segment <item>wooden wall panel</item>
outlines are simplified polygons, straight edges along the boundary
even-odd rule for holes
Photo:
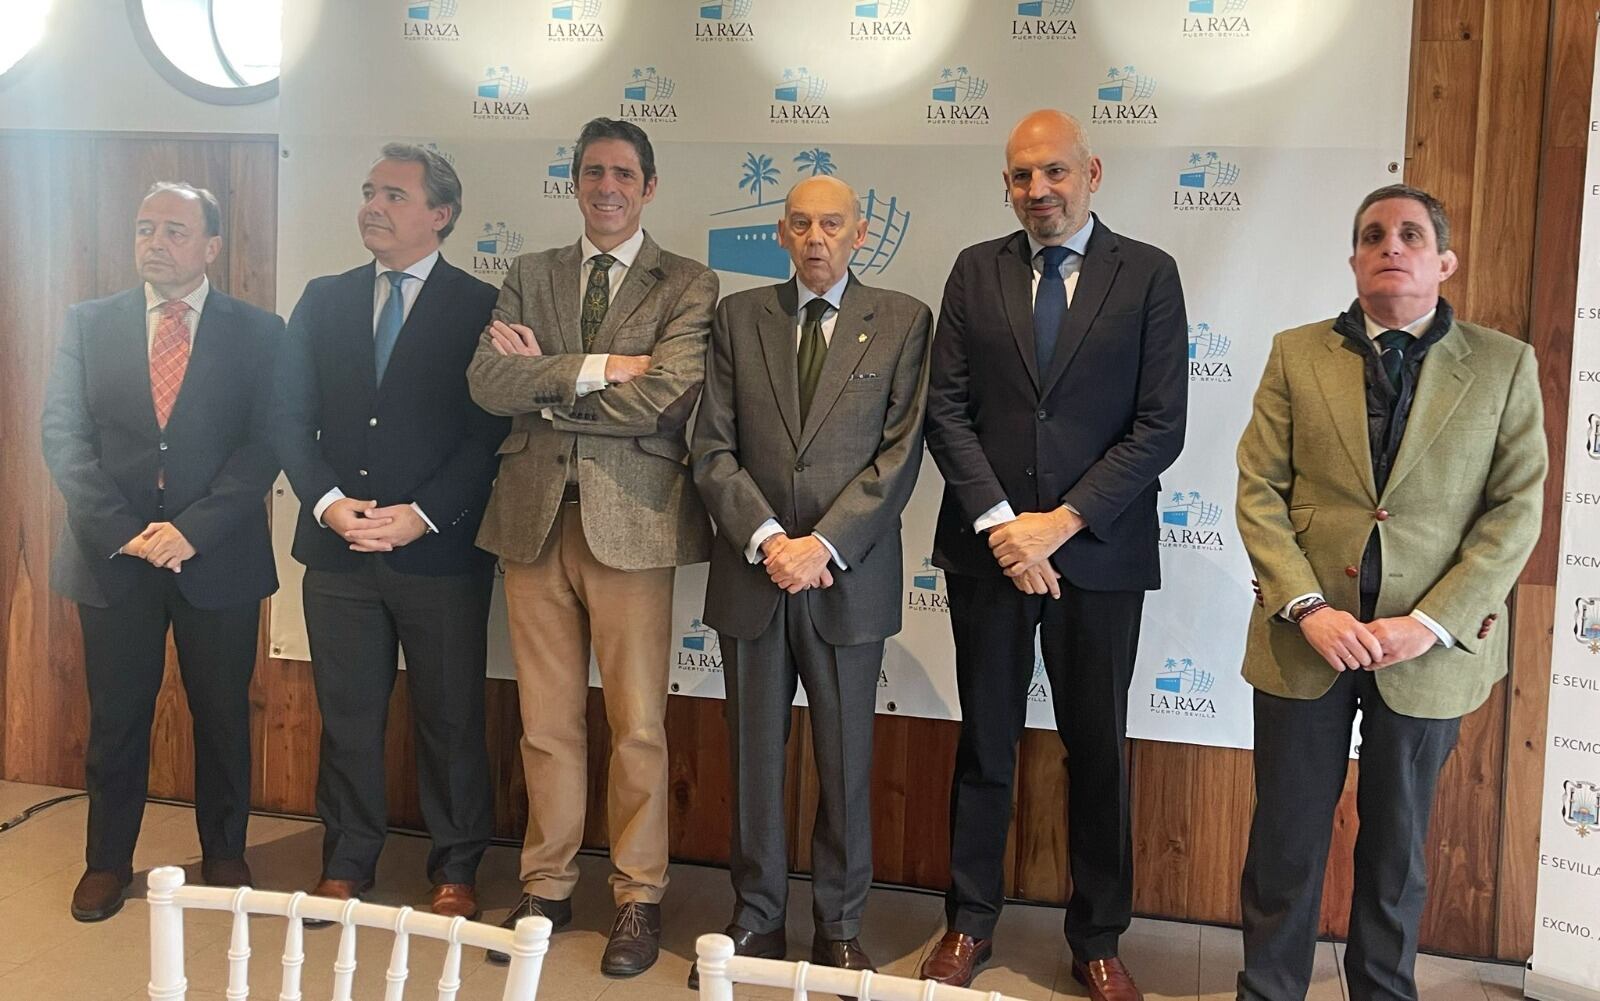
[[[226,202],[228,239],[211,277],[218,287],[264,306],[274,305],[277,147],[269,140],[203,137],[0,134],[0,169],[21,182],[7,234],[0,237],[0,373],[0,605],[7,631],[0,649],[0,776],[81,786],[86,714],[75,612],[47,590],[48,555],[63,511],[38,454],[38,412],[63,307],[131,284],[130,211],[150,179],[183,177],[212,187]],[[1531,339],[1540,355],[1554,454],[1564,422],[1588,93],[1597,0],[1417,0],[1405,178],[1444,197],[1454,218],[1463,271],[1446,290],[1463,314]],[[1561,492],[1557,476],[1547,491],[1547,532],[1517,594],[1513,678],[1464,723],[1459,750],[1448,765],[1428,847],[1433,886],[1422,932],[1423,948],[1517,959],[1529,944],[1555,561],[1553,522]],[[1251,754],[1227,749],[1135,741],[1130,752],[1139,912],[1230,923],[1238,918],[1237,887],[1253,799]],[[940,888],[948,881],[947,799],[959,728],[955,723],[885,716],[878,719],[874,763],[874,863],[879,880]],[[319,720],[309,666],[262,655],[252,690],[256,804],[297,814],[313,814]],[[669,702],[672,853],[685,860],[724,862],[731,800],[720,702],[683,697]],[[1059,902],[1067,896],[1064,754],[1053,732],[1029,732],[1019,750],[1017,801],[1010,828],[1007,887],[1023,898]],[[516,685],[491,679],[486,708],[497,835],[519,839],[526,819]],[[187,711],[178,688],[163,691],[150,773],[156,794],[187,796],[192,758]],[[789,754],[791,860],[805,870],[816,791],[805,710],[796,710]],[[394,823],[419,826],[404,675],[392,695],[387,786]],[[1324,932],[1341,935],[1349,898],[1350,853],[1358,827],[1349,785],[1337,814],[1323,909]],[[606,727],[602,695],[592,692],[588,842],[603,846]]]

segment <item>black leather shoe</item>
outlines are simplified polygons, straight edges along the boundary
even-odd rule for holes
[[[125,892],[131,881],[131,871],[120,871],[87,869],[75,887],[71,904],[71,915],[79,922],[94,922],[106,919],[117,913],[123,905]]]
[[[659,942],[661,931],[660,904],[629,902],[620,906],[615,917],[608,942],[601,961],[601,973],[611,977],[631,977],[643,972],[655,963],[659,954]]]
[[[524,917],[543,916],[552,922],[552,934],[572,922],[572,907],[570,899],[552,900],[525,893],[517,906],[511,910],[500,924],[501,928],[514,929],[517,922]],[[486,960],[497,965],[507,965],[510,961],[509,954],[493,950],[486,950]]]
[[[734,955],[781,960],[786,958],[787,946],[786,930],[782,927],[767,933],[752,932],[735,923],[730,923],[723,933],[732,940],[734,945]],[[687,984],[690,990],[699,990],[699,976],[697,962],[691,965]]]
[[[201,880],[209,886],[250,887],[254,885],[251,871],[243,857],[231,859],[203,858],[201,865]]]
[[[877,968],[861,947],[858,938],[839,940],[826,939],[819,936],[813,942],[811,961],[815,965],[829,966],[854,971],[870,970],[877,973]]]

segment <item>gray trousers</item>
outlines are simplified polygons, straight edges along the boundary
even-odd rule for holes
[[[1325,695],[1312,701],[1281,698],[1257,691],[1254,696],[1256,806],[1241,886],[1245,967],[1238,979],[1238,997],[1250,1001],[1298,1001],[1306,996],[1313,968],[1324,875],[1334,813],[1345,780],[1351,724],[1357,707],[1362,711],[1357,807],[1360,824],[1354,855],[1354,877],[1344,970],[1351,1000],[1417,999],[1414,973],[1419,923],[1427,892],[1424,848],[1439,772],[1456,742],[1460,719],[1423,719],[1397,714],[1382,701],[1373,672],[1344,671]]]
[[[733,795],[730,869],[736,896],[734,923],[761,934],[784,927],[788,888],[785,812],[785,753],[797,680],[804,684],[809,704],[820,796],[812,844],[814,918],[818,937],[839,940],[857,937],[872,877],[870,790],[873,724],[883,641],[836,648],[822,640],[812,624],[807,593],[783,596],[768,629],[754,641],[721,635]]]

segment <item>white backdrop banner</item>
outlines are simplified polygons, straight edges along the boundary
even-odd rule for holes
[[[1594,723],[1600,708],[1600,545],[1594,531],[1600,505],[1600,265],[1600,141],[1590,140],[1587,156],[1569,395],[1559,564],[1556,581],[1556,626],[1553,634],[1534,944],[1526,985],[1527,996],[1555,1001],[1573,998],[1600,998],[1600,730]],[[1591,136],[1600,134],[1600,51],[1597,47],[1595,80],[1591,100]]]
[[[1406,0],[874,0],[285,0],[278,302],[288,311],[310,278],[347,269],[365,258],[354,226],[358,187],[382,142],[396,138],[431,143],[453,161],[466,186],[463,219],[443,250],[448,259],[495,283],[517,253],[576,241],[581,229],[569,161],[582,122],[599,115],[635,120],[652,136],[661,180],[644,225],[665,248],[709,262],[728,293],[787,278],[790,269],[773,231],[787,187],[810,174],[834,174],[855,186],[871,221],[871,237],[852,262],[860,279],[918,296],[936,309],[949,268],[960,248],[1016,229],[1002,186],[1002,147],[1011,123],[1035,107],[1056,106],[1080,117],[1106,172],[1093,206],[1110,228],[1170,251],[1180,264],[1190,318],[1191,382],[1188,448],[1165,477],[1159,517],[1165,588],[1149,595],[1128,724],[1133,737],[1249,747],[1250,693],[1238,673],[1252,592],[1248,564],[1233,527],[1234,450],[1272,332],[1343,310],[1354,294],[1346,262],[1351,214],[1365,192],[1400,178],[1412,9]],[[906,515],[905,629],[886,646],[878,710],[941,719],[959,715],[943,578],[927,561],[942,483],[929,459]],[[672,691],[715,698],[723,694],[717,639],[701,622],[705,566],[678,573]],[[271,636],[278,657],[308,657],[299,607],[299,570],[282,546]],[[491,674],[513,677],[500,611],[491,637]],[[1029,725],[1053,726],[1043,672],[1038,669]],[[284,489],[274,516],[286,532],[296,504]]]

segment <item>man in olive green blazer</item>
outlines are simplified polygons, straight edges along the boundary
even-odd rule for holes
[[[1351,262],[1359,295],[1346,314],[1277,334],[1239,448],[1238,524],[1258,581],[1258,606],[1252,615],[1243,672],[1254,688],[1256,807],[1241,889],[1246,964],[1237,984],[1240,999],[1304,998],[1310,980],[1333,813],[1343,785],[1352,719],[1361,710],[1360,820],[1345,966],[1350,998],[1413,998],[1417,929],[1427,890],[1423,848],[1438,775],[1456,740],[1460,717],[1480,705],[1506,670],[1505,600],[1537,539],[1547,456],[1535,359],[1529,346],[1495,330],[1456,320],[1438,288],[1457,269],[1442,205],[1418,189],[1396,184],[1369,194],[1356,214]]]

